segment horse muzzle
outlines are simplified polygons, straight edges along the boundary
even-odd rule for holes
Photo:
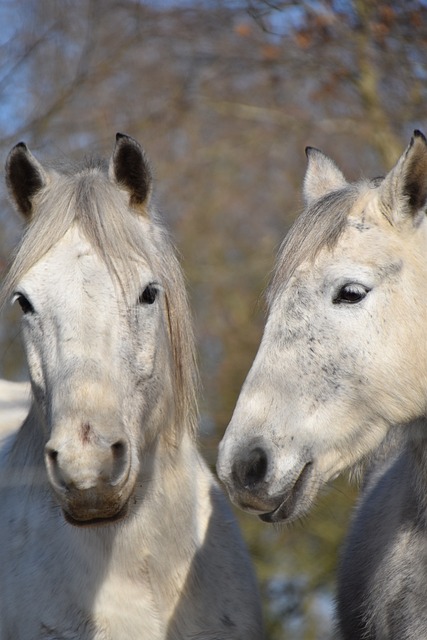
[[[123,439],[110,445],[106,442],[73,446],[69,441],[62,446],[52,438],[45,447],[45,462],[50,483],[56,498],[62,508],[66,520],[72,524],[80,526],[112,522],[126,515],[128,502],[134,488],[136,477],[132,470],[131,457],[127,442]]]
[[[125,517],[128,511],[128,504],[129,500],[125,500],[120,496],[114,495],[106,496],[104,491],[101,495],[89,490],[89,493],[81,492],[71,496],[68,496],[66,500],[59,499],[65,520],[70,524],[81,527],[88,526],[108,524],[115,522]]]
[[[219,478],[225,485],[231,499],[239,508],[258,515],[263,521],[274,523],[294,520],[308,510],[312,502],[311,495],[318,492],[314,487],[313,464],[311,460],[294,460],[292,467],[285,470],[276,469],[272,454],[263,445],[262,440],[256,439],[241,451],[236,451],[229,459],[225,450],[220,448],[220,454],[217,467]]]

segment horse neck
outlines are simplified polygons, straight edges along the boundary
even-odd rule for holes
[[[26,468],[31,472],[35,472],[39,476],[43,469],[44,474],[44,445],[45,441],[43,433],[43,428],[40,422],[38,411],[36,406],[33,401],[28,414],[22,425],[12,439],[8,457],[8,466],[15,469],[21,469]]]
[[[407,439],[404,456],[407,455],[407,465],[406,469],[407,477],[402,480],[409,481],[410,490],[416,501],[419,513],[422,513],[427,527],[427,418],[425,416],[402,428],[407,429]]]
[[[154,510],[159,506],[155,504],[158,497],[159,504],[171,509],[170,513],[177,510],[176,504],[183,506],[186,514],[190,515],[198,505],[199,501],[198,494],[204,491],[204,484],[206,479],[211,480],[205,464],[200,455],[193,437],[189,429],[184,429],[180,439],[171,446],[170,442],[162,438],[158,440],[153,451],[152,462],[152,493]]]

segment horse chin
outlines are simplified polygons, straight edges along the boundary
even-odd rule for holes
[[[315,483],[314,479],[312,463],[308,462],[303,468],[295,483],[290,491],[288,490],[277,498],[277,505],[273,510],[263,513],[257,515],[263,522],[276,524],[277,523],[289,523],[297,519],[306,514],[311,507],[318,492],[318,488]]]
[[[111,515],[96,515],[88,513],[84,516],[77,514],[72,515],[69,511],[62,509],[63,515],[67,522],[72,525],[79,528],[104,526],[115,523],[126,517],[128,513],[129,501],[127,501],[117,512]]]
[[[297,504],[287,498],[274,510],[268,513],[258,514],[259,519],[266,523],[275,524],[287,524],[305,515],[312,505],[312,501],[310,500],[308,505],[304,500],[304,504],[301,503]]]

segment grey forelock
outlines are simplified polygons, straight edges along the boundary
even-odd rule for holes
[[[361,184],[351,184],[345,188],[330,193],[316,201],[302,212],[293,225],[284,240],[279,251],[275,270],[268,294],[268,299],[270,303],[288,281],[299,265],[306,261],[314,260],[320,250],[325,247],[332,249],[337,243],[347,224],[349,215],[360,194]]]

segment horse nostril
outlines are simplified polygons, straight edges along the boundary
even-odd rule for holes
[[[246,458],[243,458],[237,461],[233,468],[232,472],[234,481],[242,487],[246,489],[253,490],[259,486],[263,481],[267,473],[268,465],[268,459],[265,451],[261,447],[256,447],[250,451]]]
[[[56,464],[57,462],[58,455],[58,451],[54,449],[50,449],[49,447],[46,447],[46,454],[51,463]]]
[[[263,449],[259,448],[255,448],[248,457],[245,480],[245,486],[249,488],[258,484],[264,480],[267,470],[267,456]]]
[[[45,449],[45,454],[46,466],[52,482],[58,489],[63,490],[66,486],[66,484],[59,467],[58,459],[59,453],[56,449],[46,446]]]
[[[111,445],[112,453],[113,451],[113,456],[116,460],[124,455],[126,450],[126,443],[120,440],[116,442]]]
[[[122,440],[119,440],[111,445],[111,448],[113,460],[113,470],[112,475],[110,481],[112,485],[116,485],[121,481],[128,470],[128,448],[126,442]]]

